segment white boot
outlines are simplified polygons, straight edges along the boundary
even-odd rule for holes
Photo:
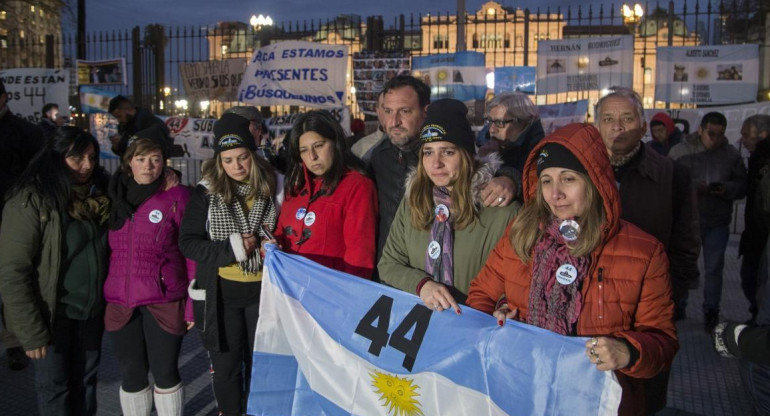
[[[179,384],[173,387],[166,389],[155,388],[154,395],[155,405],[158,416],[181,416],[183,411],[184,401],[184,390],[181,381]]]
[[[138,392],[130,393],[125,391],[121,388],[119,393],[121,408],[124,416],[150,416],[152,408],[153,400],[152,387],[148,385],[148,387]]]

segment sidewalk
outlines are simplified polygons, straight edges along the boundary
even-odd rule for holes
[[[742,388],[736,360],[721,359],[713,350],[710,337],[703,331],[703,316],[701,311],[702,289],[691,291],[687,313],[688,319],[678,323],[680,350],[674,362],[668,393],[668,408],[660,414],[667,416],[681,416],[702,415],[727,416],[732,415],[749,416],[753,414],[748,398]],[[193,333],[185,338],[180,359],[180,366],[185,388],[185,415],[215,415],[215,409],[208,371],[207,358],[197,334]],[[7,366],[4,346],[0,355],[0,413],[4,415],[37,415],[34,398],[33,366],[19,372],[11,372]],[[744,321],[749,318],[748,305],[741,292],[739,273],[740,262],[737,258],[738,234],[732,234],[727,250],[722,305],[722,320]],[[109,337],[104,337],[102,361],[99,370],[99,389],[98,393],[99,415],[112,416],[121,414],[118,398],[119,378],[118,366],[112,351]]]

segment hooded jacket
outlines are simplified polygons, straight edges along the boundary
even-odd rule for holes
[[[501,162],[491,154],[489,159],[475,172],[472,182],[473,195],[478,211],[478,218],[464,230],[454,230],[453,257],[453,274],[455,290],[453,295],[457,301],[463,303],[471,280],[482,267],[489,253],[497,243],[511,219],[515,216],[520,205],[517,201],[505,207],[484,207],[481,201],[480,187],[492,179]],[[411,212],[408,201],[414,171],[407,177],[406,194],[399,206],[378,266],[379,278],[385,283],[407,292],[416,294],[416,289],[421,280],[429,275],[425,270],[425,259],[427,247],[431,240],[431,231],[413,228],[411,221]]]
[[[658,153],[664,156],[668,154],[672,147],[681,142],[683,134],[681,130],[678,129],[669,115],[663,112],[661,112],[654,115],[650,120],[650,125],[655,122],[658,122],[664,125],[666,128],[667,141],[663,142],[658,141],[654,138],[649,142],[649,146],[655,150]]]
[[[376,191],[373,181],[355,170],[346,170],[333,193],[315,197],[321,187],[322,178],[311,178],[307,168],[303,166],[305,177],[305,186],[294,197],[287,193],[279,216],[275,234],[277,240],[287,253],[298,254],[330,268],[361,277],[370,279],[375,265],[378,204]]]
[[[635,226],[620,219],[620,198],[600,134],[592,125],[572,124],[560,129],[541,141],[530,155],[525,166],[523,187],[526,203],[531,203],[536,196],[538,179],[536,170],[537,156],[544,145],[551,142],[558,143],[570,150],[587,170],[601,197],[606,215],[606,221],[603,225],[601,243],[592,251],[589,274],[583,281],[581,290],[583,303],[576,327],[576,336],[610,336],[624,339],[639,352],[639,357],[631,367],[615,371],[623,391],[619,413],[623,415],[645,414],[643,380],[669,368],[678,347],[668,271],[668,263],[662,244]],[[490,255],[484,267],[471,283],[468,300],[470,306],[488,313],[493,312],[497,300],[505,293],[510,308],[519,308],[519,318],[525,321],[527,317],[533,263],[523,263],[512,249],[510,227]]]

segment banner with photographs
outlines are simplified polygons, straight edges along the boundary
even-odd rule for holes
[[[633,77],[633,36],[629,35],[558,40],[542,40],[538,42],[537,61],[537,91],[538,95],[578,91],[601,90],[614,86],[632,87]]]
[[[180,63],[179,68],[185,92],[188,98],[195,100],[207,100],[236,101],[238,89],[242,80],[247,62],[243,59],[225,59],[223,60]]]
[[[410,52],[372,52],[364,51],[354,53],[352,59],[354,71],[353,71],[356,99],[359,107],[364,114],[376,115],[377,96],[383,87],[384,83],[398,75],[410,75]]]
[[[534,94],[536,81],[536,67],[498,67],[494,69],[494,94],[496,95],[505,92],[520,92],[528,94]]]
[[[756,101],[758,88],[759,60],[759,45],[755,44],[736,45],[687,47],[657,47],[657,53],[655,99],[659,101],[702,104],[732,104]]]
[[[127,85],[126,70],[126,65],[125,58],[117,58],[109,60],[90,61],[82,60],[77,60],[77,77],[79,85]]]
[[[423,80],[431,89],[431,99],[452,98],[462,101],[467,101],[476,99],[483,100],[487,91],[486,80],[485,55],[479,52],[459,52],[453,53],[432,55],[420,57],[413,57],[412,62],[413,75]]]
[[[48,103],[57,104],[62,114],[69,115],[69,94],[70,74],[69,70],[39,68],[16,68],[0,70],[0,78],[4,83],[7,94],[8,105],[12,113],[36,125],[40,120],[42,107]]]
[[[257,106],[288,105],[305,106],[319,108],[333,108],[345,105],[347,65],[348,64],[348,45],[333,45],[302,41],[283,41],[257,49],[250,60],[238,91],[238,101]]]

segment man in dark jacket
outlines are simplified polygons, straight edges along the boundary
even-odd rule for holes
[[[770,132],[770,115],[758,115],[749,116],[742,124],[740,143],[750,152],[747,173],[746,202],[744,216],[744,230],[741,236],[738,254],[743,256],[740,273],[743,292],[750,303],[751,322],[755,320],[757,313],[757,276],[759,269],[760,259],[768,237],[768,230],[765,223],[758,218],[760,214],[756,208],[758,198],[759,184],[763,174],[763,169],[770,164],[770,141],[766,140]]]
[[[519,92],[507,92],[495,96],[487,105],[487,110],[485,116],[485,123],[488,127],[491,140],[478,152],[482,154],[492,151],[498,151],[503,161],[503,165],[497,172],[497,177],[504,175],[514,180],[517,198],[521,200],[521,181],[523,166],[532,148],[545,136],[537,108],[527,95]]]
[[[110,137],[113,152],[120,157],[125,153],[129,139],[139,131],[144,130],[155,124],[159,125],[165,133],[167,143],[164,150],[169,155],[174,156],[172,149],[172,140],[170,137],[168,128],[162,120],[156,117],[148,110],[139,107],[135,107],[126,97],[119,95],[110,100],[109,105],[108,112],[114,116],[119,122],[118,129],[118,134]]]
[[[698,233],[698,214],[694,191],[690,177],[685,168],[652,150],[641,142],[647,128],[641,98],[631,89],[614,87],[612,92],[598,101],[595,110],[595,123],[601,134],[609,156],[620,191],[622,212],[621,218],[635,225],[656,238],[664,245],[669,259],[673,299],[676,305],[675,317],[683,318],[689,289],[695,287],[699,276],[698,263],[700,244]],[[644,383],[648,415],[665,408],[669,372],[665,371]]]
[[[736,148],[730,144],[724,134],[727,126],[727,121],[724,115],[718,112],[710,112],[703,116],[698,131],[684,138],[682,142],[671,149],[669,156],[680,163],[688,169],[696,190],[699,213],[699,225],[702,244],[704,267],[704,329],[710,333],[718,322],[720,309],[725,252],[729,238],[729,227],[732,220],[734,201],[745,197],[747,172],[742,158]]]
[[[59,108],[57,104],[53,103],[46,103],[41,110],[41,120],[38,125],[42,129],[46,139],[50,140],[54,135],[57,128],[64,125],[65,119],[59,115]]]
[[[2,212],[5,202],[5,196],[34,156],[44,145],[44,132],[38,127],[13,114],[7,104],[8,95],[1,79],[0,81],[0,139],[3,149],[0,153],[0,221],[2,217]],[[0,339],[7,350],[9,368],[15,370],[21,370],[27,366],[28,361],[17,339],[3,327],[0,333]]]
[[[430,99],[430,88],[419,79],[405,74],[390,79],[383,88],[381,109],[382,117],[381,122],[386,133],[386,138],[371,150],[370,166],[378,189],[379,219],[377,253],[379,259],[388,236],[390,228],[399,204],[405,192],[404,186],[408,172],[418,164],[420,145],[419,134],[424,124]],[[492,181],[482,190],[481,195],[485,206],[506,206],[512,202],[515,196],[512,178],[503,176],[496,179],[493,186]]]

